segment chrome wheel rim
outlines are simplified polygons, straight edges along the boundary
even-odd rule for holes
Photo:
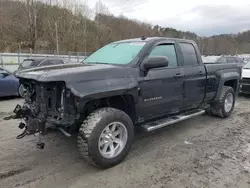
[[[126,145],[128,137],[128,133],[126,128],[124,124],[120,122],[115,122],[111,123],[104,128],[99,138],[98,146],[100,154],[105,158],[109,159],[117,156],[122,152]]]
[[[24,98],[27,92],[27,90],[23,84],[21,84],[18,89],[18,92],[20,96]]]
[[[224,108],[226,112],[228,112],[232,109],[233,103],[233,99],[234,101],[233,96],[233,94],[232,93],[228,93],[225,99]]]

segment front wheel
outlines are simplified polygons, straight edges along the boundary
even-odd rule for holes
[[[220,97],[217,103],[212,105],[211,110],[212,114],[213,114],[219,117],[224,118],[229,117],[231,114],[234,108],[236,96],[235,97],[235,92],[233,88],[229,86],[224,86],[220,95]]]
[[[80,127],[77,139],[78,148],[81,154],[86,161],[93,165],[97,166],[101,168],[108,168],[116,165],[123,161],[129,151],[131,147],[134,135],[134,128],[133,123],[129,116],[124,112],[120,110],[112,108],[102,108],[97,110],[90,114]]]
[[[24,98],[26,93],[27,93],[27,91],[24,85],[22,84],[20,84],[18,88],[18,96],[19,96],[23,98]]]

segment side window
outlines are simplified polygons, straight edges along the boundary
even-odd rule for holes
[[[0,78],[2,78],[6,76],[6,75],[10,75],[9,74],[6,70],[0,68]]]
[[[225,58],[220,58],[218,61],[218,63],[227,63],[227,59]]]
[[[6,71],[5,70],[0,68],[0,74],[4,73],[3,74],[8,72]]]
[[[42,62],[39,66],[46,66],[51,64],[50,61],[51,60],[46,60]]]
[[[179,43],[183,54],[184,60],[184,66],[192,66],[197,65],[199,64],[195,50],[194,46],[190,43]]]
[[[56,65],[59,64],[64,64],[63,60],[56,60],[52,62],[54,63],[52,64]]]
[[[237,61],[235,57],[228,57],[227,62],[230,63],[237,63]]]
[[[236,58],[238,63],[244,63],[243,59],[239,58]]]
[[[161,44],[163,45],[159,45],[154,48],[149,55],[149,57],[159,56],[163,56],[167,57],[169,62],[168,67],[175,67],[179,66],[177,64],[177,58],[175,48],[176,47],[172,44]]]

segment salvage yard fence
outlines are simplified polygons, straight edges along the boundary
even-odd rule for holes
[[[19,65],[23,62],[24,59],[52,59],[56,58],[61,59],[66,63],[78,63],[85,59],[90,53],[80,52],[68,52],[64,54],[56,55],[58,54],[46,53],[25,53],[21,52],[23,53],[0,53],[0,67],[5,69],[11,72],[13,72],[18,69]]]

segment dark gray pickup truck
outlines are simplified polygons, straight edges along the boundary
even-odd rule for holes
[[[146,131],[152,131],[160,128],[207,112],[222,118],[228,117],[233,111],[238,84],[240,77],[240,68],[235,64],[203,64],[198,47],[193,41],[180,39],[154,37],[150,38],[142,38],[125,40],[111,43],[98,50],[84,60],[83,64],[60,65],[33,69],[16,74],[22,85],[25,101],[23,105],[16,105],[14,118],[22,118],[24,123],[20,123],[19,127],[24,130],[17,138],[22,138],[27,135],[39,133],[38,147],[43,148],[44,144],[39,136],[51,127],[57,129],[67,136],[77,133],[77,143],[80,154],[90,163],[102,168],[107,168],[119,164],[129,152],[134,135],[134,126],[140,126]]]

